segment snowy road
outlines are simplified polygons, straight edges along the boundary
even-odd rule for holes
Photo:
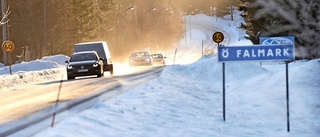
[[[192,27],[203,26],[192,30],[192,37],[183,38],[177,46],[166,54],[168,62],[172,62],[174,51],[178,49],[177,56],[174,65],[148,73],[141,73],[137,75],[132,75],[132,69],[128,69],[127,64],[121,65],[115,71],[116,75],[105,88],[100,87],[94,92],[103,92],[104,94],[73,107],[69,107],[82,98],[59,103],[55,126],[50,128],[54,108],[51,107],[30,117],[10,125],[0,126],[0,136],[11,136],[58,137],[88,136],[105,137],[214,137],[296,137],[318,137],[320,133],[319,117],[320,111],[319,97],[320,81],[320,59],[295,61],[289,64],[290,100],[290,132],[287,131],[285,68],[283,63],[275,62],[268,62],[261,64],[257,62],[226,63],[226,121],[222,121],[222,73],[222,68],[216,55],[208,55],[201,57],[201,42],[210,49],[215,47],[209,31],[220,31],[225,30],[230,35],[226,37],[225,42],[230,38],[230,43],[222,43],[221,45],[253,45],[250,41],[244,39],[245,32],[236,28],[243,20],[239,13],[234,16],[235,20],[216,18],[200,15],[192,16]],[[44,80],[52,82],[42,82],[43,86],[58,83],[62,76],[56,74],[65,73],[64,70],[54,70],[64,64],[67,57],[58,55],[36,61],[12,66],[17,75],[3,75],[0,79],[0,95],[7,95],[1,91],[22,83],[27,84]],[[82,84],[87,81],[104,80],[99,78],[84,78],[77,80]],[[30,124],[31,119],[42,119],[42,123]],[[3,67],[3,71],[0,70],[0,74],[5,74],[9,71]],[[23,124],[28,129],[19,131],[15,129],[21,129]],[[9,92],[25,92],[16,89]],[[140,85],[139,83],[146,80],[150,81]],[[57,92],[58,84],[53,87]],[[151,73],[156,73],[156,75],[147,75]],[[22,70],[25,75],[19,74]],[[186,36],[191,36],[188,31]],[[62,112],[58,110],[69,110]],[[71,83],[74,81],[66,81]]]
[[[1,129],[6,131],[0,131],[4,135],[3,133],[10,134],[11,131],[17,132],[15,129],[5,127],[16,127],[17,125],[22,129],[24,128],[20,124],[14,124],[24,120],[28,117],[41,111],[50,109],[55,105],[57,98],[58,93],[60,89],[59,103],[64,102],[71,102],[75,100],[89,100],[100,95],[120,87],[128,86],[137,85],[154,78],[158,76],[161,71],[162,71],[163,67],[136,67],[131,69],[133,71],[124,75],[116,75],[113,77],[108,76],[106,71],[105,77],[100,78],[84,77],[78,78],[75,80],[66,80],[65,76],[61,76],[62,80],[59,80],[32,84],[27,86],[23,86],[16,88],[14,92],[10,92],[1,96],[0,97],[0,105],[1,103],[0,112],[0,125]],[[63,109],[66,110],[74,106],[69,104],[79,105],[79,101],[76,103],[69,103],[68,107]],[[51,117],[52,113],[48,112],[47,117]],[[33,120],[32,121],[40,122],[40,120]],[[29,125],[32,123],[28,123]],[[20,130],[19,128],[16,129]]]

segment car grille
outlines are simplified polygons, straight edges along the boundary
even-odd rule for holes
[[[136,62],[148,62],[144,59],[140,59],[138,60],[133,60]]]
[[[91,65],[80,65],[78,66],[74,66],[75,69],[84,69],[91,68],[93,66]]]

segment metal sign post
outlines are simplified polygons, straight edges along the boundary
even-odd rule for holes
[[[10,53],[14,50],[15,46],[14,46],[13,42],[6,40],[8,41],[4,41],[2,44],[2,48],[5,53],[7,53],[6,56],[6,58],[7,59],[8,59],[8,54],[11,55]],[[9,64],[10,76],[12,74],[11,65],[11,61],[10,64],[8,63]],[[6,60],[6,62],[9,62],[7,60]]]
[[[294,45],[294,36],[279,36],[277,37],[260,37],[259,40],[260,44],[265,45],[281,45],[290,44]],[[289,78],[288,71],[288,61],[286,61],[286,93],[287,115],[287,131],[290,132],[290,119],[289,102],[289,85],[288,76]]]
[[[289,105],[289,79],[288,68],[288,64],[289,62],[287,61],[285,62],[286,66],[286,97],[287,111],[287,131],[290,132],[290,120]]]
[[[226,114],[225,116],[226,112],[225,109],[226,105],[225,100],[225,64],[223,61],[222,66],[222,82],[223,80],[222,84],[223,100],[222,98],[223,102],[222,100],[223,112],[223,120],[226,121]],[[215,42],[219,45],[217,46],[220,47],[220,43],[224,40],[224,36],[223,33],[219,32],[215,32],[212,37],[214,42]]]
[[[285,61],[286,65],[286,98],[287,108],[286,106],[287,112],[287,131],[290,132],[289,105],[289,91],[288,70],[288,62],[294,60],[294,45],[292,44],[280,44],[278,45],[266,45],[244,46],[234,46],[222,47],[218,47],[218,61],[221,62],[225,62],[232,61],[230,62],[241,61],[267,61],[265,60],[272,61]]]
[[[226,120],[226,119],[225,112],[226,114],[225,109],[226,106],[225,101],[225,64],[223,61],[222,66],[222,72],[223,86],[222,85],[223,89],[223,118],[225,122]]]
[[[174,55],[173,64],[174,66],[176,56],[177,50],[177,49],[176,47]]]
[[[6,32],[8,31],[6,29],[7,27],[5,22],[2,26],[2,33],[3,41],[4,43],[6,39],[7,41],[7,36]],[[1,7],[2,15],[5,15],[6,13],[6,9],[5,0],[1,0]],[[3,52],[3,57],[4,65],[5,65],[9,64],[7,62],[7,52]]]

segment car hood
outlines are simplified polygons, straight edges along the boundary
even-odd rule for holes
[[[130,59],[136,60],[137,59],[138,60],[151,58],[148,56],[142,56],[140,57],[130,57]]]
[[[164,59],[162,58],[153,58],[153,60],[159,60],[160,61]]]
[[[86,61],[81,61],[73,62],[69,62],[68,66],[69,65],[88,65],[93,64],[98,62],[95,60],[88,60]]]

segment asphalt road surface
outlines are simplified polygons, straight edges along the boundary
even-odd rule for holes
[[[97,78],[94,76],[77,78],[74,80],[66,80],[65,74],[61,74],[61,80],[43,82],[25,85],[15,88],[13,92],[6,92],[5,94],[1,94],[0,99],[0,136],[5,136],[15,134],[19,135],[26,135],[22,132],[29,129],[35,132],[41,129],[32,129],[30,125],[43,124],[45,125],[40,127],[49,127],[54,112],[57,112],[57,118],[55,118],[55,122],[66,118],[72,114],[77,113],[86,109],[99,102],[114,98],[114,97],[126,92],[136,86],[159,76],[164,67],[162,66],[152,66],[148,67],[132,67],[130,72],[116,74],[112,77],[105,72],[105,77]],[[51,122],[51,126],[55,123]],[[68,111],[68,113],[64,112]]]

